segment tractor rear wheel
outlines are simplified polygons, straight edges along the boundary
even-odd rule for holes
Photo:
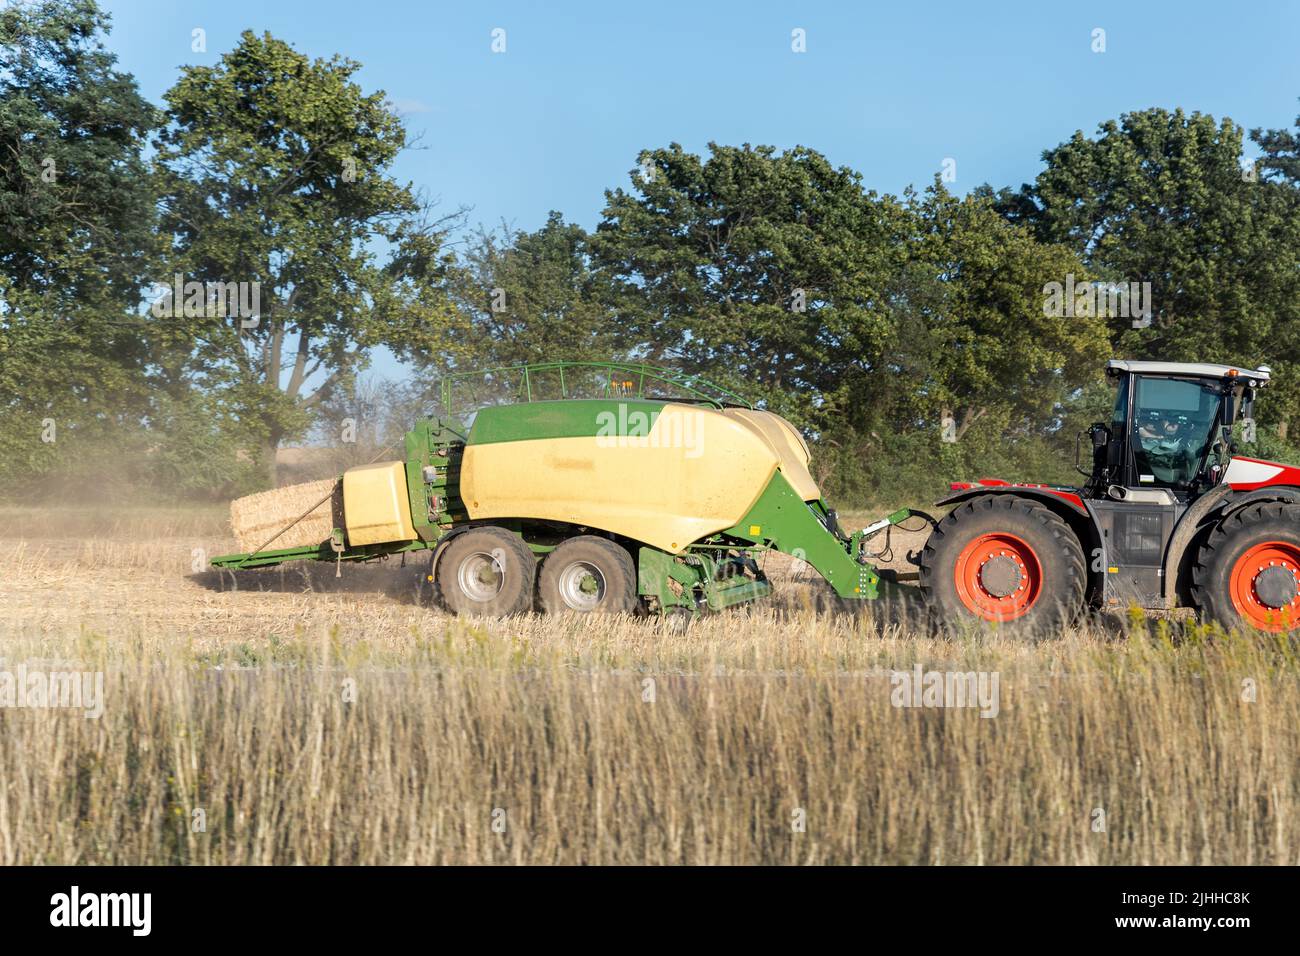
[[[525,613],[532,610],[537,569],[536,559],[519,536],[503,528],[479,527],[458,534],[447,543],[445,551],[436,556],[438,589],[446,606],[456,614],[496,617]]]
[[[638,607],[636,571],[628,551],[610,540],[592,535],[582,535],[565,540],[543,560],[538,582],[538,595],[546,613],[631,613]]]
[[[1202,617],[1228,628],[1243,626],[1271,632],[1288,631],[1300,624],[1300,504],[1266,502],[1241,508],[1225,517],[1210,533],[1201,546],[1193,572],[1192,598]]]
[[[1071,622],[1083,608],[1086,579],[1084,556],[1078,538],[1065,521],[1043,504],[1011,495],[987,495],[959,504],[939,522],[922,552],[920,582],[935,624],[951,627],[963,621],[997,622],[1017,631],[1040,634]]]

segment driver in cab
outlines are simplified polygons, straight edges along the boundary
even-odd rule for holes
[[[1159,482],[1166,484],[1180,484],[1190,480],[1189,469],[1194,470],[1196,466],[1187,438],[1188,425],[1186,421],[1171,412],[1161,412],[1150,421],[1138,427],[1138,436],[1152,473]]]

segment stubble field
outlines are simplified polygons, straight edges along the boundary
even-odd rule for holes
[[[202,569],[205,557],[232,550],[224,508],[0,508],[0,674],[102,673],[102,712],[5,700],[0,682],[0,863],[398,864],[427,863],[1293,864],[1300,862],[1300,773],[1297,766],[1300,656],[1289,638],[1211,634],[1182,621],[1093,620],[1052,640],[1031,645],[989,632],[939,639],[919,628],[823,609],[811,577],[772,559],[780,601],[709,618],[678,634],[648,619],[460,621],[427,607],[426,559],[361,566],[306,565],[236,575]],[[998,690],[992,706],[902,706],[893,672],[916,672],[975,675]]]

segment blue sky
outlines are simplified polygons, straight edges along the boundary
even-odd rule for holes
[[[383,89],[404,111],[423,148],[403,154],[394,171],[451,207],[471,206],[470,222],[536,229],[552,208],[590,229],[598,222],[605,189],[626,184],[639,150],[675,142],[701,153],[710,142],[809,146],[861,172],[868,188],[892,193],[929,182],[946,158],[955,159],[958,193],[980,184],[1017,185],[1036,176],[1042,151],[1123,112],[1160,105],[1229,116],[1243,126],[1290,126],[1300,111],[1300,3],[1264,0],[1248,6],[1221,2],[955,3],[745,2],[493,2],[457,4],[403,0],[100,0],[115,20],[109,46],[156,102],[186,64],[214,64],[244,29],[267,30],[311,56],[342,54],[365,64],[358,78],[368,90]],[[207,53],[191,52],[193,29],[206,30]],[[791,52],[791,31],[806,30],[806,53]],[[506,52],[492,53],[492,30],[505,29]],[[1105,29],[1105,53],[1092,52],[1095,28]],[[385,357],[375,371],[392,376],[397,368]]]

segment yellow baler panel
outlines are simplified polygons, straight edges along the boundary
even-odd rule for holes
[[[770,447],[779,460],[782,473],[802,500],[815,501],[821,498],[820,490],[808,469],[810,458],[806,444],[793,425],[780,416],[767,411],[738,408],[727,408],[725,414],[743,423],[761,437]]]
[[[471,519],[530,518],[581,524],[619,534],[674,553],[700,538],[734,526],[755,502],[776,472],[778,461],[770,446],[749,428],[711,409],[667,404],[646,437],[590,436],[511,441],[466,446],[461,469],[461,495]]]
[[[354,546],[414,540],[417,536],[412,524],[404,462],[396,461],[355,467],[345,471],[343,478],[344,513],[349,546]]]

